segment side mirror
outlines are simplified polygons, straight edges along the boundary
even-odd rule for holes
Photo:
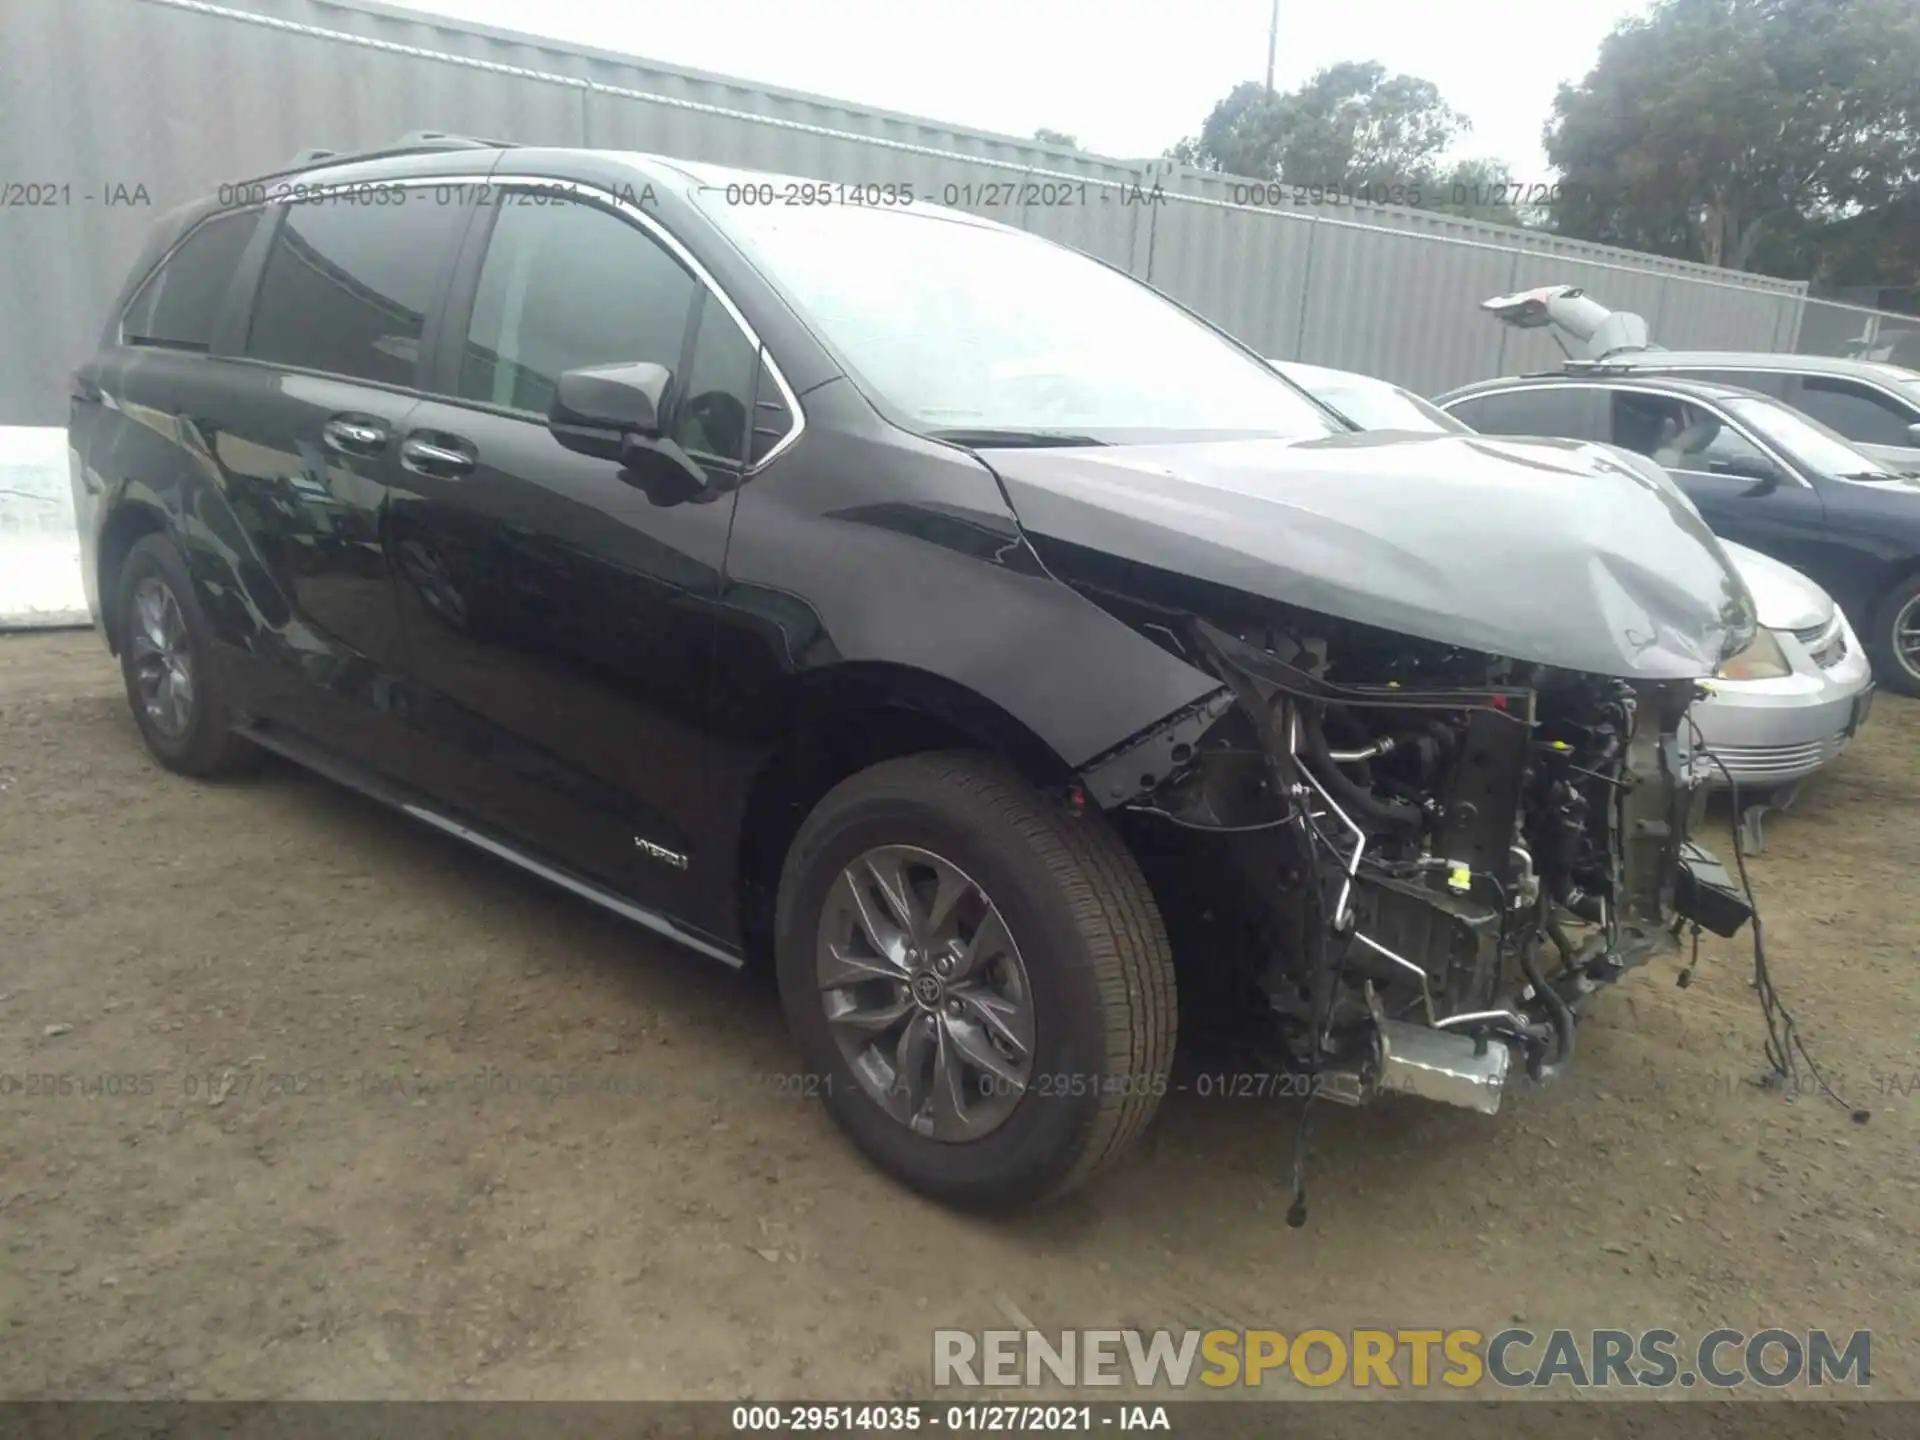
[[[1920,446],[1920,422],[1910,424],[1907,428],[1907,435],[1912,444],[1916,446]]]
[[[620,463],[620,479],[642,490],[655,505],[668,506],[699,498],[711,486],[705,471],[664,435],[663,424],[673,382],[671,370],[649,361],[571,369],[559,375],[548,415],[548,428],[559,444],[577,452]]]
[[[578,452],[618,459],[622,437],[631,434],[653,439],[661,434],[661,422],[673,376],[666,367],[648,362],[577,368],[561,373],[548,412],[548,426],[560,443]]]
[[[1743,493],[1752,496],[1767,494],[1779,487],[1782,477],[1779,470],[1773,463],[1761,457],[1737,456],[1711,460],[1708,467],[1711,473],[1749,479],[1756,482],[1755,487]]]

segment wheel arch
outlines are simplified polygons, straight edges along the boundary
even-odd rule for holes
[[[126,500],[115,507],[101,530],[96,559],[96,580],[102,629],[111,653],[118,654],[120,643],[117,599],[120,573],[131,550],[138,541],[151,534],[167,534],[169,529],[165,516],[157,507],[140,500]]]
[[[1882,628],[1899,617],[1892,607],[1901,590],[1912,585],[1920,575],[1920,553],[1888,565],[1876,584],[1863,614],[1855,627],[1869,655],[1874,658],[1876,674],[1880,675]],[[1882,675],[1882,679],[1907,694],[1920,693],[1920,688],[1909,678],[1897,679]],[[1912,667],[1901,660],[1896,653],[1884,656],[1889,664],[1911,674]]]
[[[1038,789],[1065,788],[1075,782],[1073,767],[1029,727],[991,699],[951,679],[904,664],[860,660],[796,675],[778,706],[792,718],[781,742],[753,773],[742,810],[736,861],[740,928],[749,953],[761,959],[770,952],[774,901],[785,856],[805,817],[829,790],[846,778],[884,760],[935,750],[977,749],[999,756]]]
[[[1871,593],[1869,616],[1876,615],[1897,589],[1920,575],[1920,551],[1890,563],[1882,571]]]

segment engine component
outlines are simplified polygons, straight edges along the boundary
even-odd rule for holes
[[[1675,897],[1675,911],[1682,919],[1696,923],[1720,937],[1731,937],[1752,919],[1753,912],[1740,888],[1723,865],[1702,847],[1688,842],[1682,847],[1680,867]]]
[[[1403,1093],[1492,1114],[1499,1110],[1512,1057],[1506,1045],[1455,1033],[1384,1019],[1375,1026],[1377,1075],[1375,1087],[1379,1093]]]

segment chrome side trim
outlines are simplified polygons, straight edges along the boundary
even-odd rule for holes
[[[682,243],[639,206],[622,200],[614,193],[588,182],[528,174],[493,174],[457,169],[445,174],[371,177],[331,182],[345,194],[376,187],[386,189],[457,185],[535,187],[549,192],[568,191],[637,225],[664,246],[722,306],[764,362],[792,418],[791,428],[757,461],[741,470],[742,481],[759,473],[799,440],[807,424],[800,400],[775,360],[737,305]],[[350,156],[314,167],[313,176],[295,195],[267,197],[266,205],[293,206],[310,202],[316,193],[325,193],[330,185],[324,174],[328,167],[346,169],[357,163]],[[460,396],[435,396],[437,400],[460,403]],[[461,158],[470,152],[451,152]]]
[[[650,930],[737,970],[745,967],[743,958],[689,934],[665,917],[620,898],[592,884],[569,875],[422,806],[406,802],[400,807],[406,814],[515,865]]]

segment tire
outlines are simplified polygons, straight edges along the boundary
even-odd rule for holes
[[[1920,697],[1920,574],[1913,574],[1898,582],[1876,607],[1867,642],[1876,680],[1890,689],[1905,695]],[[1904,632],[1907,637],[1904,651],[1901,637]]]
[[[991,756],[949,751],[889,760],[846,779],[819,802],[798,832],[782,871],[776,919],[776,967],[783,1006],[813,1084],[850,1138],[877,1165],[910,1187],[945,1203],[970,1209],[1011,1210],[1061,1195],[1116,1159],[1147,1125],[1167,1087],[1178,1016],[1174,973],[1163,919],[1134,859],[1099,815],[1068,813]],[[880,872],[895,864],[930,913],[942,863],[974,886],[952,904],[957,937],[972,911],[972,936],[916,951],[919,967],[861,959],[867,969],[915,976],[910,986],[887,977],[836,990],[823,977],[822,934],[852,936],[842,954],[872,949],[842,923],[856,914],[847,876],[874,855]],[[828,1015],[866,996],[876,1016],[899,1004],[931,1051],[927,1106],[916,1113],[915,1066],[884,1067],[906,1054],[887,1032],[865,1053],[866,1033]],[[1002,1031],[1017,1030],[1021,996],[1030,1020],[1024,1072],[1016,1082],[968,1065],[990,1039],[993,1067],[1017,1068],[1018,1046],[1006,1047],[973,1018],[997,1000]],[[950,954],[947,999],[928,1007],[929,954]],[[965,1105],[939,1106],[941,1064],[955,1065]],[[1011,944],[983,939],[995,914]],[[877,906],[888,891],[869,887],[865,898]],[[883,926],[898,912],[873,911]],[[962,1118],[982,1132],[955,1129]]]
[[[165,535],[146,535],[132,546],[119,572],[115,611],[120,663],[130,706],[148,750],[166,769],[201,778],[236,773],[256,764],[261,752],[234,732],[224,682],[215,667],[211,631],[196,598],[179,550]],[[169,655],[181,661],[171,690],[157,692],[156,675],[170,669]],[[186,675],[187,689],[178,687],[177,673]],[[157,606],[158,618],[149,615],[142,606]]]

